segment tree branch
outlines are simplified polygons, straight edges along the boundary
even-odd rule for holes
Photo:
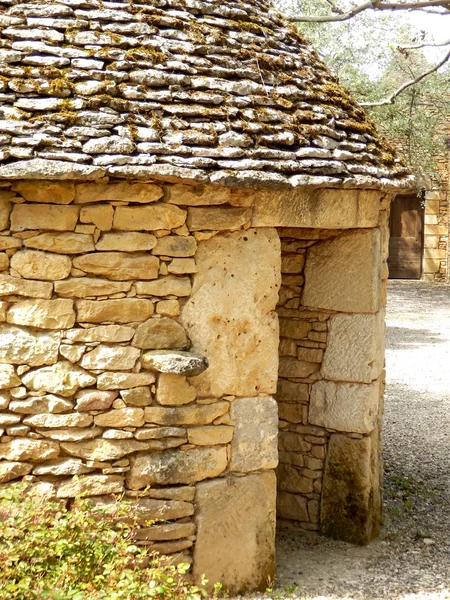
[[[396,98],[404,91],[410,87],[418,83],[424,79],[431,74],[435,72],[442,66],[449,61],[450,57],[450,50],[440,62],[436,63],[435,65],[415,78],[409,81],[404,83],[394,92],[390,96],[383,100],[376,102],[366,102],[360,103],[361,106],[366,107],[374,107],[385,106],[389,105],[394,104]]]
[[[322,15],[309,16],[301,14],[287,16],[287,19],[292,22],[306,22],[321,23],[346,21],[367,10],[381,11],[386,10],[394,11],[399,10],[407,10],[411,11],[418,10],[425,10],[431,8],[443,8],[450,11],[450,0],[426,0],[398,2],[384,2],[381,0],[369,0],[357,6],[345,13],[339,14],[320,16]]]
[[[397,46],[397,49],[402,50],[412,50],[419,49],[427,47],[440,47],[450,45],[450,39],[447,40],[443,42],[428,42],[430,43],[425,42],[420,44],[412,45],[405,45]]]

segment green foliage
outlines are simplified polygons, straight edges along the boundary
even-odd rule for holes
[[[207,595],[205,590],[189,583],[186,578],[189,564],[170,565],[167,559],[155,557],[133,543],[133,534],[138,522],[134,505],[118,500],[113,511],[92,510],[92,504],[86,499],[77,499],[69,510],[64,502],[53,502],[27,494],[23,485],[7,485],[0,490],[0,600],[140,600],[145,599],[168,600],[199,600]]]

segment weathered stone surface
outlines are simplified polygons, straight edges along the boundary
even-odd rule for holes
[[[96,206],[92,206],[82,207],[80,213],[80,223],[93,223],[101,231],[108,231],[112,228],[114,213],[114,208],[110,205],[100,205]]]
[[[192,206],[211,205],[218,205],[230,202],[231,190],[228,188],[220,186],[194,186],[178,184],[167,187],[166,200],[170,203],[180,205]]]
[[[174,500],[161,500],[149,498],[141,498],[137,507],[137,514],[142,521],[166,521],[175,519],[179,519],[191,516],[194,512],[194,506],[189,502]]]
[[[130,459],[131,468],[126,477],[127,487],[131,489],[141,489],[148,485],[189,484],[205,479],[219,476],[225,469],[227,465],[227,454],[225,446],[210,448],[206,447],[200,448],[194,448],[183,451],[177,450],[167,450],[162,452],[146,453],[140,453]]]
[[[74,408],[72,402],[60,397],[49,394],[44,396],[34,397],[28,397],[23,400],[12,400],[9,405],[9,410],[15,413],[26,414],[35,414],[48,413],[55,414],[70,411]]]
[[[67,361],[63,361],[51,366],[31,371],[25,374],[22,379],[25,386],[32,391],[45,391],[67,397],[72,395],[81,387],[86,387],[95,383],[95,378],[79,367],[76,366]]]
[[[121,390],[143,386],[147,386],[155,382],[155,376],[151,373],[122,373],[103,373],[98,377],[97,384],[98,389],[103,390]]]
[[[62,357],[66,358],[68,360],[72,363],[77,363],[82,357],[86,350],[86,346],[79,345],[61,344],[59,351]]]
[[[379,191],[357,190],[339,190],[327,189],[305,190],[298,189],[277,191],[269,190],[261,190],[255,197],[252,225],[259,227],[294,227],[332,229],[369,228],[377,226],[381,195]]]
[[[105,326],[99,326],[86,329],[75,329],[64,332],[64,337],[73,342],[125,342],[131,340],[135,332],[135,330],[131,327],[116,325],[107,325]]]
[[[14,326],[4,325],[0,327],[0,363],[13,364],[27,364],[31,366],[35,366],[48,365],[57,362],[60,337],[60,333],[35,332]]]
[[[127,455],[137,451],[145,451],[148,447],[147,443],[134,440],[109,440],[101,438],[81,443],[66,442],[61,443],[61,448],[67,453],[73,456],[94,461],[104,461],[117,460]]]
[[[185,237],[179,236],[167,236],[158,239],[157,243],[153,250],[153,254],[174,257],[189,257],[194,255],[197,247],[197,243],[194,237],[189,236]]]
[[[105,427],[115,427],[119,428],[124,427],[141,427],[144,423],[144,410],[141,408],[124,408],[122,409],[112,410],[94,417],[94,421],[95,425]]]
[[[73,498],[82,494],[85,496],[95,496],[103,494],[120,494],[123,490],[123,477],[116,475],[88,475],[77,477],[59,484],[57,490],[57,498]]]
[[[158,277],[159,259],[153,256],[147,255],[132,255],[122,252],[105,252],[84,255],[73,259],[73,267],[90,274],[100,275],[112,280],[155,279]]]
[[[312,325],[308,321],[302,320],[298,320],[282,318],[279,321],[280,333],[280,337],[285,337],[290,339],[299,340],[307,338],[308,334],[312,329]]]
[[[132,342],[134,346],[144,349],[175,349],[180,350],[186,348],[189,344],[184,328],[174,320],[166,317],[154,318],[147,321],[138,326],[137,330]]]
[[[86,389],[76,392],[76,410],[79,412],[87,412],[93,410],[97,411],[102,410],[106,410],[110,408],[113,402],[117,397],[119,393],[112,391],[103,391],[95,389]]]
[[[211,585],[217,581],[221,582],[230,595],[238,594],[257,589],[265,592],[269,581],[273,581],[275,572],[276,479],[274,473],[261,473],[238,478],[231,477],[198,484],[196,488],[196,513],[197,537],[194,553],[194,579],[199,583],[205,574]]]
[[[8,413],[0,413],[0,427],[6,427],[20,423],[21,419],[21,417],[20,416]]]
[[[75,314],[72,300],[66,299],[60,299],[48,300],[38,299],[36,300],[26,300],[17,302],[10,307],[7,314],[7,322],[12,324],[30,326],[45,329],[67,329],[73,327],[75,320]]]
[[[384,334],[385,330],[384,317],[384,311],[380,311],[375,315],[366,314],[346,315],[335,315],[330,318],[328,340],[321,371],[323,378],[341,381],[348,381],[369,383],[378,378],[384,365]]]
[[[168,373],[190,377],[196,376],[204,372],[208,367],[208,362],[205,357],[194,354],[190,352],[174,351],[153,351],[145,353],[142,357],[142,367],[165,373]]]
[[[346,383],[339,383],[323,380],[313,384],[311,394],[309,414],[309,422],[314,425],[322,426],[340,431],[360,433],[368,433],[373,430],[377,422],[380,391],[380,386],[378,380],[370,384]]]
[[[74,428],[57,430],[59,429],[49,429],[37,428],[36,432],[45,437],[53,440],[69,442],[78,442],[92,439],[98,437],[102,434],[102,428],[96,427],[89,428]]]
[[[143,295],[158,296],[162,297],[171,295],[179,297],[189,296],[191,292],[191,283],[189,278],[185,277],[177,277],[167,276],[154,281],[136,282],[136,289],[137,293]]]
[[[308,513],[308,499],[298,494],[293,494],[288,492],[278,491],[277,496],[277,517],[279,518],[303,522],[309,522],[310,520]]]
[[[21,381],[16,374],[13,365],[8,365],[0,364],[0,390],[9,389],[16,387],[21,385]]]
[[[6,236],[0,236],[0,250],[5,251],[3,250],[8,250],[12,249],[19,248],[22,246],[22,240],[19,239],[14,237]]]
[[[307,260],[305,270],[305,285],[302,300],[302,305],[306,306],[352,313],[375,313],[379,310],[381,277],[381,238],[379,229],[347,232],[337,237],[315,245],[308,250]]]
[[[69,427],[80,427],[78,428],[89,427],[93,422],[93,417],[90,415],[74,413],[76,414],[35,414],[22,420],[24,424],[34,427],[55,428],[55,429]]]
[[[38,466],[33,469],[33,475],[41,476],[46,475],[62,476],[73,475],[78,475],[90,472],[93,468],[86,467],[80,459],[68,458],[62,458],[48,461],[45,464]]]
[[[148,489],[146,493],[149,497],[158,499],[173,500],[177,500],[191,502],[194,500],[195,494],[195,486],[177,486],[175,487],[153,488]],[[132,497],[136,497],[136,493],[131,492]]]
[[[214,426],[209,426],[189,428],[187,432],[188,434],[188,439],[189,443],[200,446],[205,445],[210,446],[230,443],[233,437],[233,427],[222,425],[218,425]]]
[[[161,407],[149,407],[145,408],[145,422],[152,423],[160,425],[204,425],[212,423],[215,419],[223,415],[228,411],[229,405],[227,402],[215,402],[217,403],[206,405],[193,405],[175,408]]]
[[[172,205],[159,203],[148,206],[138,207],[117,207],[115,213],[113,225],[114,229],[128,231],[151,231],[163,229],[168,230],[174,229],[180,227],[185,223],[186,217],[186,211]]]
[[[58,255],[32,250],[22,250],[15,253],[11,259],[11,267],[17,271],[23,278],[51,281],[64,279],[69,275],[72,267],[72,263],[70,258],[66,256]]]
[[[100,301],[82,300],[76,301],[77,318],[78,322],[95,323],[106,323],[110,322],[117,323],[127,323],[146,320],[154,313],[154,305],[150,300],[133,298],[118,299]]]
[[[178,316],[180,313],[180,304],[178,300],[173,299],[169,300],[162,300],[156,303],[156,313],[166,316]]]
[[[208,357],[209,367],[194,383],[204,396],[231,394],[239,396],[251,396],[257,393],[275,393],[278,374],[278,321],[275,311],[280,283],[280,241],[275,230],[266,229],[254,230],[219,235],[199,243],[196,256],[198,271],[194,277],[193,292],[181,313],[181,319],[195,350]]]
[[[12,461],[23,461],[42,462],[53,459],[58,457],[59,453],[59,445],[53,442],[16,437],[12,441],[0,444],[0,458]]]
[[[5,253],[0,253],[0,271],[6,271],[9,267],[9,258],[7,254]]]
[[[101,279],[86,277],[76,277],[74,278],[69,278],[63,281],[59,281],[55,282],[55,292],[60,296],[71,298],[81,298],[97,296],[107,296],[113,294],[130,291],[131,283],[127,282],[112,281]]]
[[[29,463],[10,461],[2,461],[0,464],[0,479],[1,483],[5,483],[12,480],[29,474],[33,468],[33,465]]]
[[[149,406],[152,401],[152,396],[150,390],[148,386],[143,386],[121,391],[121,396],[124,401],[127,405],[142,407]]]
[[[9,220],[11,209],[11,204],[8,200],[4,199],[0,199],[0,230],[4,230],[9,228]]]
[[[196,398],[196,389],[188,383],[185,377],[169,373],[161,373],[158,378],[156,397],[157,402],[162,405],[173,406],[187,404],[194,401]]]
[[[312,363],[304,361],[300,361],[295,358],[287,357],[281,357],[279,365],[279,375],[282,377],[305,378],[320,370],[320,363]]]
[[[80,184],[76,185],[75,203],[80,204],[104,201],[121,201],[143,203],[153,202],[159,199],[163,196],[163,191],[160,186],[153,184],[119,182],[121,183],[94,183]]]
[[[168,266],[168,272],[176,275],[191,274],[196,273],[197,271],[195,260],[191,258],[174,258]]]
[[[160,525],[154,525],[150,527],[137,529],[135,533],[134,539],[139,540],[157,541],[162,540],[168,540],[179,539],[191,536],[195,534],[196,527],[194,523],[187,522],[185,523],[171,523]]]
[[[73,201],[75,194],[74,184],[69,182],[37,181],[28,181],[19,181],[14,183],[11,189],[19,193],[22,197],[31,202],[49,203],[58,204],[69,204]]]
[[[359,440],[349,438],[340,434],[331,435],[324,474],[321,507],[321,533],[330,537],[356,544],[366,544],[378,535],[380,526],[381,506],[380,477],[378,439],[378,429],[372,435]]]
[[[49,204],[29,205],[31,204],[15,204],[11,216],[11,231],[38,230],[73,231],[78,220],[79,208],[75,206],[60,206]]]
[[[279,463],[277,470],[277,480],[278,490],[295,494],[311,494],[314,490],[313,479],[307,477],[303,474],[301,469],[297,468],[291,464],[287,464]]]
[[[93,239],[92,235],[84,234],[80,234],[71,232],[61,233],[51,233],[47,232],[25,240],[24,241],[25,246],[39,250],[64,254],[79,254],[87,252],[91,252],[95,250]]]
[[[17,278],[4,274],[0,275],[0,296],[13,295],[25,296],[33,298],[41,298],[50,299],[52,295],[53,286],[50,282],[34,281],[30,281]]]
[[[92,350],[84,355],[80,363],[83,368],[88,369],[111,370],[131,370],[135,365],[140,353],[138,349],[130,346],[106,345],[101,344]]]
[[[278,465],[278,449],[277,445],[278,425],[278,410],[276,401],[270,397],[257,397],[255,398],[238,398],[231,403],[230,416],[235,427],[231,450],[230,471],[248,472],[254,470],[273,469]]]
[[[280,401],[299,403],[307,403],[309,400],[309,389],[308,384],[302,383],[297,383],[286,380],[280,379],[278,381],[276,398]]]
[[[213,207],[204,207],[200,208],[189,208],[187,223],[190,231],[213,230],[213,231],[234,230],[239,229],[244,225],[250,221],[251,215],[251,210],[247,208]]]
[[[157,244],[157,238],[151,234],[136,232],[121,232],[117,233],[105,233],[96,244],[96,249],[99,251],[113,251],[134,252],[138,251],[142,252],[152,250]]]

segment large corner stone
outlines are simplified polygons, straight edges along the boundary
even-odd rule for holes
[[[239,478],[231,477],[197,484],[195,501],[196,509],[197,538],[194,553],[194,579],[199,583],[203,575],[207,577],[210,586],[219,581],[231,595],[257,590],[264,591],[273,580],[275,572],[275,550],[274,546],[276,509],[276,479],[273,471]]]
[[[331,435],[323,480],[323,488],[321,504],[321,533],[330,537],[352,543],[362,545],[368,543],[379,534],[381,511],[380,471],[379,458],[378,427],[372,434],[359,440],[350,438],[340,434]]]
[[[322,380],[312,385],[309,415],[309,422],[314,425],[351,433],[368,433],[373,430],[377,421],[380,393],[380,382],[376,381],[369,384],[347,383],[338,383]]]
[[[315,245],[308,251],[305,272],[305,286],[302,301],[303,306],[353,313],[378,313],[380,302],[381,274],[381,234],[377,228],[365,231],[357,231],[347,232],[337,237]]]
[[[358,314],[352,315],[338,314],[331,317],[329,323],[327,346],[323,360],[321,373],[324,378],[339,381],[370,383],[379,377],[384,365],[384,346],[385,334],[384,311],[380,311],[376,314]]]
[[[252,398],[237,398],[231,405],[230,416],[235,428],[231,449],[230,471],[245,472],[268,469],[274,469],[278,463],[278,449],[277,445],[278,425],[278,409],[277,402],[271,397],[256,397]]]
[[[281,262],[280,243],[276,231],[272,229],[251,229],[219,235],[199,243],[196,256],[198,272],[194,276],[193,291],[182,312],[181,318],[195,351],[206,356],[209,362],[209,368],[193,382],[202,396],[232,394],[238,396],[253,396],[259,393],[275,393],[278,372],[278,323],[275,311],[280,283]]]

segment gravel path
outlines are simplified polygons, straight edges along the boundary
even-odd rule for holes
[[[384,502],[385,520],[381,537],[367,547],[358,547],[313,536],[302,536],[295,532],[280,532],[278,536],[278,582],[273,594],[266,594],[266,598],[304,598],[320,600],[358,598],[371,599],[433,600],[450,598],[450,286],[392,280],[389,285],[387,324],[387,383],[384,424],[385,494]],[[298,586],[297,592],[286,594],[291,586]]]

